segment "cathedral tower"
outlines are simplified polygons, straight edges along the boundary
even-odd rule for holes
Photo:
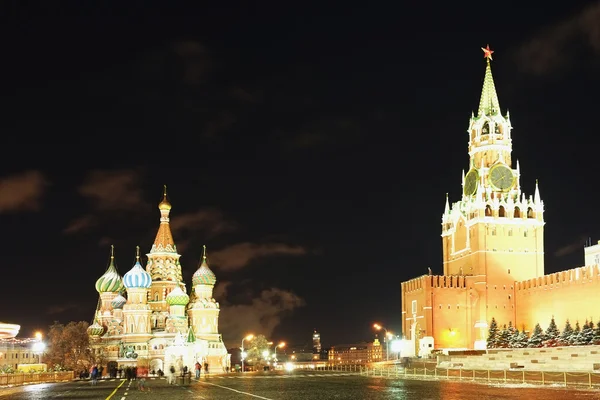
[[[112,319],[112,302],[124,288],[122,279],[117,270],[114,255],[114,246],[111,244],[110,262],[105,272],[96,282],[95,287],[100,295],[100,300],[99,309],[97,312],[96,319],[102,326],[106,327]]]
[[[139,245],[136,249],[136,261],[132,269],[124,275],[123,280],[125,286],[127,290],[127,302],[123,307],[124,329],[125,336],[129,336],[129,342],[138,342],[150,339],[151,328],[150,317],[151,311],[147,301],[147,294],[151,284],[151,277],[141,266],[139,249]]]
[[[167,193],[166,186],[164,186],[163,198],[158,207],[161,215],[159,228],[153,245],[149,253],[147,254],[148,260],[146,268],[152,279],[152,284],[149,293],[149,303],[153,312],[152,320],[154,328],[164,329],[169,308],[167,297],[171,291],[183,285],[181,266],[179,262],[180,254],[178,255],[169,224],[169,217],[171,205],[167,198]]]
[[[514,295],[509,294],[514,282],[544,276],[544,252],[543,248],[544,208],[536,181],[534,196],[527,197],[521,190],[521,173],[518,161],[513,167],[512,156],[512,127],[509,114],[502,116],[491,70],[492,50],[483,48],[486,65],[484,81],[477,115],[471,115],[468,130],[468,144],[469,163],[467,175],[463,170],[461,200],[451,204],[447,198],[442,220],[443,265],[444,275],[459,276],[474,276],[479,283],[477,290],[487,302],[503,309],[507,315],[501,320],[514,321]],[[486,304],[480,304],[481,310],[480,320],[489,320],[485,314]]]
[[[197,269],[192,278],[193,291],[192,296],[193,302],[189,303],[188,314],[190,318],[190,325],[193,327],[197,337],[211,341],[220,341],[220,336],[218,333],[218,327],[219,305],[212,296],[215,283],[217,278],[208,265],[206,246],[203,246],[203,253],[199,268]]]

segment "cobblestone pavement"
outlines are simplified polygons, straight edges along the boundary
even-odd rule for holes
[[[230,400],[254,399],[269,400],[358,400],[425,399],[433,400],[440,399],[480,400],[513,399],[544,400],[559,396],[570,400],[589,399],[594,392],[583,390],[567,389],[555,387],[538,387],[527,385],[513,385],[493,386],[462,382],[408,380],[361,376],[355,373],[323,371],[295,371],[291,372],[276,372],[217,375],[202,377],[197,382],[194,378],[189,385],[169,385],[166,379],[148,378],[146,385],[148,390],[138,390],[137,382],[118,379],[101,380],[95,387],[88,381],[75,381],[67,383],[29,385],[10,388],[0,388],[0,400],[82,399],[89,400],[175,400],[185,399]]]

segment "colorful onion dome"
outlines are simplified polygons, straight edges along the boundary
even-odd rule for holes
[[[167,198],[167,189],[165,184],[164,187],[163,197],[162,201],[159,204],[158,208],[160,209],[158,210],[167,210],[165,211],[171,210],[172,207],[170,203]]]
[[[93,324],[88,327],[87,330],[88,335],[93,337],[97,337],[101,336],[104,332],[104,327],[97,322],[97,319]]]
[[[152,279],[149,273],[145,271],[140,262],[139,247],[138,245],[136,248],[136,262],[131,270],[126,273],[123,278],[124,285],[128,289],[139,288],[143,288],[145,289],[151,287]]]
[[[125,304],[126,304],[127,300],[122,294],[120,294],[112,300],[111,305],[113,308],[114,309],[122,309]]]
[[[100,293],[109,292],[117,292],[123,290],[123,283],[122,279],[117,270],[114,259],[114,247],[115,246],[111,245],[111,251],[110,262],[108,267],[104,274],[97,280],[95,286],[96,290]]]
[[[189,296],[180,288],[182,287],[177,286],[174,290],[169,293],[166,298],[166,302],[170,305],[179,305],[184,306],[188,304],[189,302]]]
[[[193,286],[201,284],[206,285],[214,285],[216,282],[216,277],[214,273],[210,269],[208,265],[206,250],[206,246],[204,244],[203,249],[203,255],[200,267],[197,270],[193,275],[192,282]]]

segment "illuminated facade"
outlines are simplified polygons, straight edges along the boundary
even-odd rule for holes
[[[377,337],[373,342],[366,342],[354,344],[339,345],[333,346],[329,349],[328,356],[328,360],[330,364],[352,364],[352,365],[383,361],[385,352]]]
[[[35,344],[40,342],[35,338],[25,338],[21,339],[13,338],[8,339],[0,339],[0,367],[5,366],[9,366],[15,370],[19,370],[21,366],[28,364],[38,364],[41,362],[42,352],[36,350]]]
[[[553,316],[560,327],[568,319],[572,322],[600,318],[600,313],[593,308],[600,298],[600,244],[597,250],[586,248],[586,267],[544,275],[544,205],[536,182],[533,195],[527,196],[521,189],[519,163],[512,160],[512,128],[509,114],[502,115],[490,65],[492,50],[484,49],[487,63],[478,112],[470,118],[468,130],[468,148],[469,162],[467,173],[463,171],[461,200],[450,204],[447,197],[442,220],[443,275],[424,275],[401,284],[403,332],[405,338],[413,341],[416,349],[421,338],[433,338],[434,348],[484,348],[488,322],[493,318],[501,325],[511,322],[518,328],[531,331],[537,322],[545,329]]]
[[[135,365],[143,359],[147,360],[150,369],[164,371],[172,365],[179,369],[186,365],[191,371],[196,361],[209,363],[210,368],[223,369],[229,366],[229,356],[218,330],[219,304],[212,296],[216,278],[209,267],[205,247],[199,267],[192,277],[192,290],[189,296],[183,281],[181,265],[169,224],[171,205],[167,199],[166,187],[163,198],[159,205],[160,215],[160,224],[153,246],[147,255],[148,261],[143,268],[138,246],[134,266],[122,278],[117,270],[112,246],[109,265],[106,271],[95,283],[100,296],[93,323],[88,329],[94,351],[97,355],[113,365]]]

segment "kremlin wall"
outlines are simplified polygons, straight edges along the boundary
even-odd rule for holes
[[[546,275],[544,271],[544,207],[537,181],[533,195],[527,196],[521,189],[521,173],[518,160],[513,169],[512,154],[512,127],[509,113],[502,115],[491,69],[492,51],[488,48],[482,49],[487,63],[478,112],[470,117],[468,132],[468,146],[469,166],[462,176],[462,197],[452,204],[447,197],[442,222],[443,275],[433,275],[431,269],[428,274],[401,283],[401,297],[403,336],[407,342],[405,354],[426,353],[434,349],[485,349],[489,323],[494,318],[500,326],[511,323],[518,329],[532,332],[537,322],[545,330],[553,317],[561,330],[568,318],[572,325],[590,320],[595,323],[600,320],[600,312],[597,307],[600,299],[600,244],[585,248],[585,266]]]

